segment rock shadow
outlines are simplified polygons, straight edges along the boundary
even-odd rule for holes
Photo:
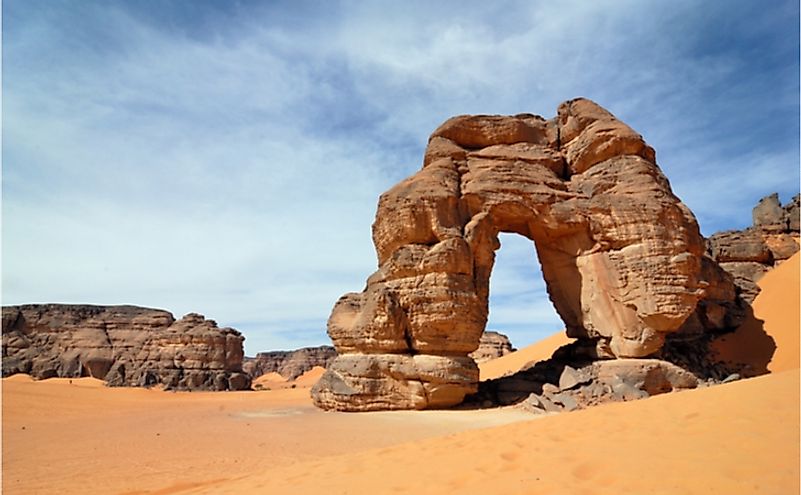
[[[775,340],[764,330],[764,321],[755,317],[752,306],[747,305],[745,318],[742,324],[733,332],[717,336],[710,342],[709,349],[712,358],[728,367],[733,371],[744,377],[749,377],[763,375],[771,372],[767,366],[772,360],[777,348]]]
[[[771,373],[767,367],[774,355],[777,347],[773,338],[764,331],[764,320],[757,319],[750,304],[743,302],[743,323],[735,329],[721,333],[707,333],[691,338],[677,334],[668,337],[662,350],[650,357],[670,362],[692,373],[702,383],[709,385]],[[460,409],[481,409],[515,405],[524,401],[532,394],[542,395],[545,384],[557,385],[566,366],[579,369],[599,360],[588,355],[586,343],[573,342],[557,349],[549,359],[532,363],[512,374],[498,378],[479,382],[479,391],[466,397]]]

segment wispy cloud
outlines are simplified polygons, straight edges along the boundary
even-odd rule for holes
[[[369,235],[378,194],[418,168],[428,134],[448,116],[465,113],[540,113],[549,118],[561,100],[581,95],[594,98],[647,137],[678,195],[695,211],[705,232],[743,226],[756,199],[777,189],[785,200],[798,191],[798,5],[788,1],[766,9],[750,2],[493,2],[464,8],[461,3],[238,3],[196,2],[190,12],[177,2],[56,2],[10,0],[4,1],[3,148],[3,302],[59,301],[142,304],[168,308],[179,314],[195,310],[247,332],[247,352],[325,342],[324,323],[334,301],[345,291],[360,290],[376,263]],[[508,330],[520,341],[535,338],[537,322],[557,326],[539,275],[522,269],[537,265],[528,246],[516,248],[493,276],[490,326]]]

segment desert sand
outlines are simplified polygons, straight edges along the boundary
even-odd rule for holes
[[[549,358],[555,349],[567,344],[574,340],[568,338],[563,330],[554,334],[540,341],[499,358],[484,362],[479,364],[480,378],[483,381],[498,378],[521,369],[528,364]]]
[[[762,291],[753,303],[754,318],[748,321],[731,336],[723,339],[716,345],[719,356],[732,361],[748,363],[757,369],[765,369],[775,372],[799,368],[799,330],[801,326],[799,312],[799,300],[801,296],[799,274],[801,257],[798,253],[775,269],[767,273],[758,283]]]
[[[755,327],[729,340],[769,336],[777,349],[767,366],[773,374],[713,387],[663,395],[640,401],[610,404],[571,413],[535,416],[513,408],[478,411],[413,411],[370,413],[326,413],[312,407],[308,389],[323,371],[316,368],[292,383],[264,376],[260,383],[278,385],[274,390],[254,392],[167,392],[155,389],[107,388],[93,379],[54,379],[35,382],[22,374],[3,380],[3,494],[63,493],[110,494],[387,493],[557,493],[574,494],[665,493],[787,494],[799,493],[799,258],[798,254],[761,279],[762,292],[754,303]],[[481,366],[482,379],[500,376],[547,355],[568,340],[560,334]]]
[[[302,374],[294,380],[288,380],[276,372],[269,372],[253,380],[252,387],[256,390],[263,391],[267,391],[279,389],[296,388],[310,388],[324,373],[325,369],[319,366],[315,366],[310,370]]]
[[[66,494],[111,494],[184,493],[185,489],[213,481],[240,477],[292,463],[316,459],[528,419],[532,416],[518,410],[461,412],[457,411],[394,412],[363,414],[338,414],[322,412],[312,405],[308,389],[322,370],[312,370],[294,382],[296,387],[254,392],[169,392],[136,388],[108,388],[92,378],[33,380],[23,374],[3,379],[3,480],[3,494],[61,493]]]

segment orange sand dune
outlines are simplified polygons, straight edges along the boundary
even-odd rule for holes
[[[773,372],[799,368],[799,354],[801,327],[801,306],[799,302],[801,298],[801,283],[799,275],[801,268],[801,253],[798,253],[765,275],[758,283],[762,291],[757,297],[753,305],[755,317],[764,320],[764,331],[773,338],[777,347],[776,351],[771,361],[768,365],[768,369]]]
[[[296,377],[295,383],[299,386],[311,387],[318,381],[325,371],[325,368],[319,366],[315,366],[310,370],[304,373],[297,378]]]
[[[801,266],[801,252],[796,254],[766,274],[758,283],[762,290],[752,304],[754,317],[748,321],[733,334],[720,339],[716,342],[715,347],[720,358],[730,361],[751,364],[754,369],[763,370],[767,364],[767,370],[774,372],[799,368],[799,335],[801,331],[800,313],[801,309],[799,302],[801,295],[799,273]]]
[[[799,372],[795,370],[714,387],[664,395],[636,402],[616,403],[504,426],[468,432],[391,447],[304,462],[264,471],[232,481],[203,480],[203,485],[170,493],[240,494],[355,493],[385,494],[396,493],[435,494],[644,494],[790,494],[799,493]]]
[[[287,381],[283,376],[276,372],[269,372],[253,380],[253,384],[262,384],[283,383]]]
[[[279,374],[275,372],[268,373],[259,377],[254,380],[252,385],[255,390],[272,390],[292,388],[311,388],[319,379],[325,371],[323,367],[316,366],[299,376],[294,380],[288,380]]]
[[[540,341],[499,358],[484,362],[479,364],[480,378],[483,381],[501,377],[505,375],[514,373],[522,368],[527,364],[549,358],[555,350],[574,340],[568,338],[563,330],[548,337]]]

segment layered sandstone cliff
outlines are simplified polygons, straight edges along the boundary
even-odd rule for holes
[[[2,307],[2,376],[25,372],[37,378],[92,376],[104,380],[111,386],[147,386],[161,384],[171,389],[241,390],[250,388],[250,378],[242,372],[243,336],[232,328],[218,328],[216,323],[197,314],[189,314],[176,321],[171,313],[161,310],[129,306],[111,306],[35,304]]]
[[[579,339],[579,347],[595,358],[629,358],[651,356],[659,352],[667,335],[681,331],[691,315],[702,329],[720,330],[736,325],[740,314],[732,278],[705,254],[705,245],[694,216],[671,191],[669,183],[655,163],[655,152],[637,133],[596,104],[583,98],[563,103],[552,120],[529,114],[510,116],[462,116],[449,119],[431,135],[421,170],[381,195],[372,233],[379,265],[363,292],[346,294],[336,303],[328,323],[328,333],[340,354],[313,390],[314,403],[325,409],[358,410],[445,407],[457,404],[477,390],[478,368],[468,354],[476,350],[487,320],[489,281],[500,231],[521,234],[534,242],[550,298],[565,323],[568,335]]]
[[[254,357],[244,357],[242,367],[244,372],[254,379],[271,372],[277,373],[288,380],[294,380],[303,374],[316,367],[327,368],[337,356],[337,352],[333,346],[308,347],[287,351],[276,351],[260,352]],[[493,331],[485,331],[480,340],[479,347],[470,356],[477,362],[483,362],[500,357],[515,351],[508,337],[501,333]]]
[[[327,368],[337,355],[336,350],[331,346],[320,346],[316,347],[310,347],[289,351],[280,351],[260,352],[254,357],[244,357],[243,371],[254,379],[268,373],[275,372],[288,380],[293,380],[315,367]]]
[[[753,210],[753,225],[746,229],[720,232],[709,237],[707,245],[709,255],[734,277],[735,282],[744,299],[752,302],[760,290],[756,283],[763,275],[777,264],[787,259],[799,250],[799,206],[801,195],[797,195],[783,207],[780,203],[778,195],[774,193],[761,199]]]

